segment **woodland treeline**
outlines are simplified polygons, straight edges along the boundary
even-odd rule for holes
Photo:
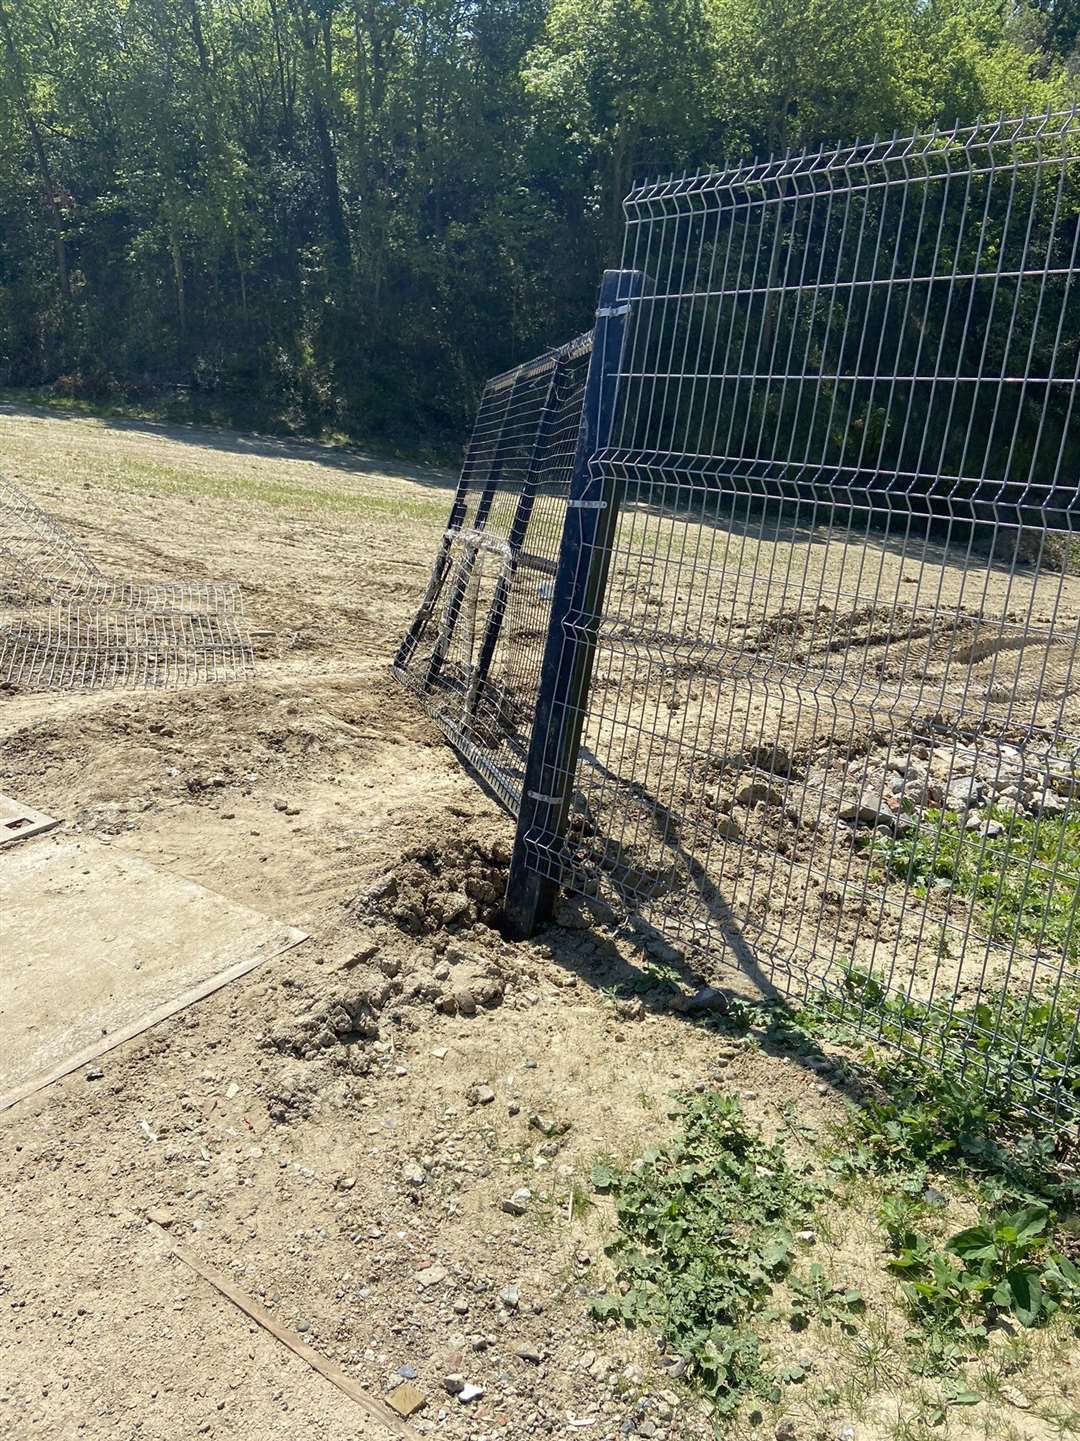
[[[459,438],[485,376],[588,325],[601,267],[619,258],[622,196],[633,179],[816,142],[1068,104],[1079,92],[1080,0],[414,0],[0,0],[0,388],[45,387],[100,403],[132,401],[261,428],[340,432],[412,448]]]

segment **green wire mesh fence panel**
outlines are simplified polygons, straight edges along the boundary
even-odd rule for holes
[[[664,937],[702,947],[773,994],[818,1002],[873,1035],[959,1073],[1013,1086],[1041,1116],[1080,1111],[1077,1031],[1080,996],[1080,670],[1080,401],[1080,119],[1073,112],[795,155],[727,172],[641,185],[628,196],[624,266],[648,277],[627,336],[612,440],[590,462],[596,485],[620,495],[606,591],[589,622],[599,637],[565,835],[527,841],[529,866],[557,882],[605,896]]]
[[[423,600],[395,661],[396,674],[418,693],[457,749],[472,763],[508,807],[517,810],[553,593],[553,585],[592,343],[591,333],[489,381],[485,387],[447,525]]]

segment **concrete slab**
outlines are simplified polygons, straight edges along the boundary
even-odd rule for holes
[[[46,837],[0,852],[0,1111],[303,939],[304,933],[90,837]]]
[[[0,849],[26,839],[48,832],[59,825],[60,821],[37,811],[10,797],[0,794]]]

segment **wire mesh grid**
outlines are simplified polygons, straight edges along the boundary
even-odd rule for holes
[[[70,605],[64,605],[0,631],[0,675],[24,690],[175,687],[240,679],[254,672],[250,638],[237,616]]]
[[[448,736],[510,808],[517,809],[533,718],[572,464],[578,442],[583,393],[591,349],[589,334],[487,382],[479,407],[446,533],[418,617],[396,663],[397,674],[419,693]]]
[[[76,586],[100,583],[103,578],[99,569],[83,549],[9,477],[0,474],[0,552],[9,586],[18,586],[21,593],[31,593],[52,583]]]
[[[1080,347],[1080,124],[1076,111],[788,156],[737,170],[640,185],[627,199],[625,265],[647,276],[624,351],[614,434],[590,464],[590,494],[621,507],[602,604],[576,630],[599,635],[566,836],[529,841],[531,866],[560,882],[606,894],[666,937],[702,946],[773,994],[821,999],[864,1031],[959,1073],[1013,1085],[1040,1116],[1080,1112],[1077,1030],[1080,995],[1080,673],[1080,408],[1076,404]]]
[[[94,689],[102,687],[175,686],[241,679],[253,672],[253,649],[237,584],[198,580],[129,580],[106,577],[81,545],[9,478],[0,477],[0,672],[1,680],[20,689]]]

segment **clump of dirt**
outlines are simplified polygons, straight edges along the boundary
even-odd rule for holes
[[[505,868],[509,855],[508,829],[496,821],[477,826],[475,822],[453,826],[442,840],[415,845],[404,853],[401,861],[353,900],[344,933],[349,949],[336,961],[332,982],[317,989],[302,987],[303,1008],[275,1021],[264,1042],[280,1054],[303,1060],[323,1058],[358,1075],[370,1072],[373,1048],[387,1026],[415,1031],[432,1012],[468,1019],[499,1006],[520,975],[520,952],[506,944],[496,928],[501,913]]]
[[[400,863],[356,899],[357,913],[365,918],[388,918],[404,934],[416,936],[439,934],[458,935],[478,924],[494,929],[500,918],[510,846],[510,827],[495,824],[479,833],[457,831],[440,840],[425,842],[406,851]]]

